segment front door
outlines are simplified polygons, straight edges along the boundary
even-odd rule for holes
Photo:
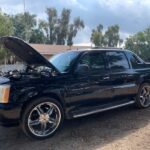
[[[109,71],[107,67],[107,64],[105,60],[105,53],[100,51],[96,52],[95,51],[93,52],[88,52],[82,55],[76,67],[77,68],[81,65],[87,65],[89,69],[87,70],[89,71],[80,74],[80,72],[76,73],[74,73],[68,82],[69,82],[69,88],[68,86],[69,96],[71,98],[67,99],[72,103],[84,106],[88,106],[99,105],[110,102],[110,99],[111,101],[113,95],[113,91],[112,84],[110,80]]]

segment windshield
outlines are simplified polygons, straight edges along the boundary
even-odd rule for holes
[[[52,57],[49,61],[62,73],[68,72],[71,66],[72,65],[79,54],[81,52],[73,51],[69,51],[71,52],[67,52],[59,54],[58,54]]]

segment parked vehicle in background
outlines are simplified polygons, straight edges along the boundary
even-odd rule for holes
[[[0,124],[6,126],[11,126],[20,124],[25,134],[30,137],[38,139],[44,139],[49,137],[56,133],[63,123],[64,119],[70,119],[85,116],[96,113],[128,105],[134,104],[139,108],[146,108],[150,106],[150,64],[145,62],[132,52],[128,50],[110,49],[100,49],[80,50],[70,51],[53,56],[49,61],[47,60],[25,42],[15,37],[1,37],[0,41],[4,46],[20,58],[26,63],[26,68],[24,72],[9,72],[2,77],[0,77]]]

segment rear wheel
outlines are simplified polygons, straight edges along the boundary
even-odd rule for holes
[[[139,108],[146,108],[150,106],[150,84],[149,83],[145,83],[140,86],[136,100],[136,103]]]
[[[44,139],[49,137],[53,135],[59,128],[63,122],[64,118],[64,115],[63,110],[60,104],[54,99],[46,97],[42,98],[40,98],[36,100],[35,100],[30,104],[28,106],[25,110],[22,117],[21,125],[23,130],[27,136],[38,139]]]

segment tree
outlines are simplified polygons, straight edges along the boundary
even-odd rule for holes
[[[40,29],[39,27],[38,29],[34,29],[32,30],[30,38],[29,43],[36,43],[40,44],[41,43],[46,43],[46,38],[44,34]]]
[[[92,32],[91,37],[91,41],[96,45],[94,46],[98,46],[102,47],[103,45],[103,35],[102,31],[103,29],[103,25],[99,24],[96,29],[97,30],[93,29]]]
[[[43,20],[39,20],[39,30],[44,33],[42,34],[46,36],[45,39],[46,37],[45,42],[45,43],[49,43],[49,27],[47,22]]]
[[[83,29],[84,27],[84,22],[78,17],[74,19],[74,23],[69,25],[68,29],[67,44],[68,45],[70,46],[73,45],[73,38],[76,37],[77,34],[79,30]]]
[[[11,17],[5,14],[0,11],[0,36],[12,35],[13,33],[13,26],[12,22]]]
[[[48,39],[48,43],[50,44],[54,44],[54,43],[56,40],[55,30],[55,26],[57,22],[57,10],[54,8],[47,8],[46,12],[48,17],[48,27],[47,32],[48,32],[47,36],[49,36]]]
[[[149,61],[150,61],[150,27],[145,30],[146,31],[136,33],[135,35],[131,36],[130,37],[126,39],[125,46],[126,49],[128,49],[132,50],[143,58],[144,60]]]
[[[57,42],[56,43],[60,45],[64,45],[65,43],[65,41],[67,37],[69,24],[70,19],[70,15],[71,11],[68,9],[63,9],[61,14],[61,18],[59,19],[58,19],[56,28]]]
[[[115,47],[119,44],[120,40],[119,31],[119,26],[118,25],[114,25],[109,27],[108,28],[104,35],[104,41],[103,41],[105,46],[110,47]]]
[[[16,36],[20,38],[25,40],[25,41],[29,42],[32,31],[35,28],[36,24],[36,15],[32,14],[28,13],[30,12],[24,12],[26,13],[22,13],[14,15],[13,18],[14,34],[14,36]]]
[[[13,34],[13,26],[12,22],[11,17],[5,14],[0,11],[0,36],[9,36]],[[7,50],[8,49],[3,48],[2,44],[0,47],[0,63],[4,63],[4,60],[6,63],[8,56],[9,58],[10,54]]]
[[[0,26],[1,32],[6,32],[10,29],[14,29],[13,36],[19,37],[27,42],[38,43],[40,43],[55,44],[64,45],[66,44],[71,45],[73,44],[73,40],[76,36],[79,30],[83,29],[84,27],[84,22],[79,17],[75,18],[71,23],[70,17],[71,19],[71,11],[70,9],[66,9],[64,8],[61,13],[59,17],[55,8],[47,8],[46,11],[47,16],[47,20],[36,20],[36,15],[32,14],[28,13],[30,12],[21,13],[14,15],[11,17],[11,23],[6,21],[10,21],[10,20],[0,21],[8,24],[5,26],[5,25]],[[0,35],[4,35],[6,33],[0,33]],[[8,28],[6,30],[5,27]],[[9,27],[13,26],[12,27],[12,28]]]
[[[84,28],[84,22],[78,17],[74,19],[73,23],[70,23],[70,17],[71,13],[70,9],[63,9],[60,16],[57,15],[57,10],[54,8],[47,8],[47,10],[46,12],[48,16],[48,22],[43,20],[40,20],[39,24],[39,28],[41,28],[44,34],[47,38],[47,43],[50,44],[54,44],[65,45],[67,43],[68,45],[72,45],[73,43],[73,38],[77,35],[78,31]]]
[[[94,46],[98,46],[103,47],[101,46],[108,47],[116,47],[118,44],[122,44],[124,42],[122,41],[124,40],[120,39],[119,32],[119,27],[118,25],[114,25],[109,27],[108,28],[104,33],[103,30],[103,25],[99,24],[96,29],[93,29],[92,32],[91,37],[91,41],[96,45]]]

